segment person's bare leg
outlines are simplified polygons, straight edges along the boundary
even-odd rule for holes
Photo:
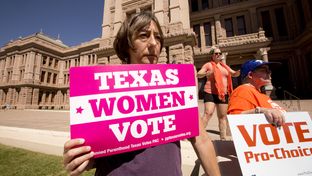
[[[215,104],[212,102],[207,102],[203,105],[205,106],[204,114],[202,118],[203,123],[205,128],[207,127],[207,125],[213,114],[215,109]]]
[[[228,105],[226,104],[218,104],[216,105],[217,107],[217,113],[219,122],[220,138],[222,140],[226,140],[226,135],[227,123],[227,119],[226,114],[227,116],[227,111]]]
[[[228,140],[232,140],[232,137],[230,128],[228,119],[226,118],[227,125],[226,128],[226,135],[228,138]]]

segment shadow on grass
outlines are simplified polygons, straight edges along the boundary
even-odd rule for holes
[[[8,146],[2,145],[0,143],[0,166],[1,176],[23,176],[27,175],[34,176],[67,176],[67,174],[63,167],[63,158],[59,156],[49,155],[34,152],[26,150]],[[94,175],[94,170],[90,171],[86,172],[82,176],[89,176]]]

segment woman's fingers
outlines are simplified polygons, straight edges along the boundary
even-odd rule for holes
[[[64,145],[64,151],[63,158],[64,166],[67,172],[71,175],[79,175],[84,171],[85,171],[90,161],[94,155],[94,153],[89,151],[91,151],[91,147],[89,146],[81,146],[86,141],[83,139],[74,139],[67,141]]]
[[[71,175],[78,175],[82,173],[82,172],[86,170],[86,168],[88,165],[90,161],[94,155],[94,153],[92,152],[88,153],[87,153],[78,157],[77,157],[67,164],[65,168],[70,174]]]
[[[91,147],[89,146],[81,146],[83,147],[74,148],[66,152],[66,154],[64,154],[64,165],[67,165],[68,164],[77,157],[84,154],[89,152],[91,151]]]
[[[63,158],[64,166],[68,164],[74,157],[80,154],[80,152],[83,152],[78,148],[73,148],[83,144],[84,143],[84,139],[74,139],[67,141],[64,145],[64,149]]]
[[[85,141],[85,140],[81,138],[81,139],[79,138],[77,139],[72,139],[67,141],[64,145],[64,153],[65,153],[72,148],[79,145],[83,144]]]
[[[82,174],[84,170],[84,168],[88,165],[89,161],[88,159],[87,161],[83,162],[79,167],[72,171],[70,173],[71,176],[77,176]]]

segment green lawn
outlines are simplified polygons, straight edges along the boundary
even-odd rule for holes
[[[0,145],[0,166],[1,176],[40,176],[66,176],[67,174],[63,167],[62,157],[52,155],[48,155],[29,151],[4,145]],[[82,176],[89,176],[94,175],[94,170],[87,172]]]

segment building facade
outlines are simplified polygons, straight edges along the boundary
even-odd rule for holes
[[[65,45],[61,41],[40,32],[35,34],[12,41],[0,48],[0,103],[2,107],[9,105],[18,109],[69,109],[69,68],[75,66],[82,66],[104,64],[121,64],[112,47],[114,38],[123,20],[131,14],[150,9],[158,18],[165,35],[165,42],[159,60],[160,64],[173,63],[192,63],[198,69],[209,60],[209,51],[212,46],[217,46],[221,48],[225,62],[233,68],[238,69],[243,62],[251,58],[256,58],[268,61],[278,61],[282,63],[282,67],[277,71],[273,73],[273,85],[280,91],[286,90],[302,98],[312,98],[312,1],[306,0],[265,0],[259,1],[251,0],[167,0],[105,0],[102,28],[102,36],[91,41],[83,43],[77,46],[70,47]],[[236,85],[241,82],[237,78]]]
[[[312,98],[312,5],[312,1],[308,0],[263,0],[259,1],[255,0],[189,0],[190,16],[191,26],[193,30],[197,35],[198,44],[194,49],[194,60],[197,68],[207,60],[209,50],[211,45],[218,45],[224,53],[227,64],[234,68],[238,69],[243,62],[250,58],[255,58],[262,59],[266,61],[277,61],[282,63],[282,66],[272,73],[272,82],[276,89],[276,94],[278,98],[283,98],[283,93],[288,92],[302,98]]]

